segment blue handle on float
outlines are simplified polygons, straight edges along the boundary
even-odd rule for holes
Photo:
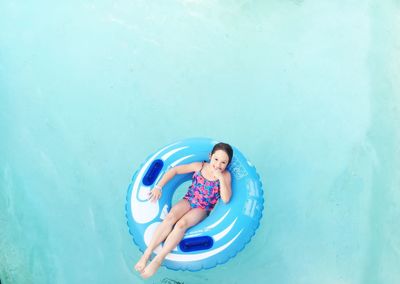
[[[211,248],[213,245],[213,239],[209,236],[202,236],[198,237],[188,238],[181,241],[179,245],[180,249],[184,252],[188,252],[201,250],[205,250]]]
[[[144,185],[149,186],[153,184],[157,178],[163,167],[164,163],[161,159],[157,159],[153,161],[146,173],[142,181]]]

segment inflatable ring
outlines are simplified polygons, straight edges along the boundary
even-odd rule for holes
[[[220,200],[209,216],[200,223],[188,229],[182,241],[164,260],[163,265],[169,269],[194,271],[211,268],[215,266],[226,262],[244,248],[250,240],[259,226],[264,206],[262,185],[256,170],[237,148],[233,147],[234,153],[233,158],[228,168],[232,177],[232,196],[230,202],[225,204]],[[150,156],[135,173],[128,188],[126,208],[127,223],[134,242],[142,252],[146,249],[156,228],[162,221],[170,210],[172,197],[179,185],[191,179],[193,174],[177,175],[164,186],[161,198],[156,202],[149,202],[148,193],[168,169],[175,166],[209,159],[209,154],[217,141],[205,138],[192,138],[168,145]],[[158,253],[162,246],[159,246],[153,253]]]

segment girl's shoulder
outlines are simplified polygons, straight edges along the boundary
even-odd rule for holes
[[[208,163],[204,162],[194,162],[192,163],[191,164],[191,165],[193,169],[194,173],[196,171],[200,171],[204,166],[205,165]]]
[[[225,179],[228,178],[230,181],[231,177],[231,173],[227,170],[226,170],[222,173]]]

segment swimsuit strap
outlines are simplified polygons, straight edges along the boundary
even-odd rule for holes
[[[204,167],[204,165],[206,161],[204,161],[203,160],[201,169],[197,172],[194,174],[199,175],[202,177],[206,180],[210,182],[212,182],[215,183],[213,182],[219,183],[219,179],[213,180],[209,180],[203,176],[202,172],[201,172]]]
[[[199,175],[203,177],[204,178],[203,174],[201,173],[203,172],[201,172],[204,167],[205,163],[205,161],[202,162],[202,167],[201,168],[197,173],[197,175]]]

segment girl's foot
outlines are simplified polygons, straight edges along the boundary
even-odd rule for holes
[[[141,272],[143,271],[146,266],[148,259],[148,257],[144,254],[143,254],[139,261],[138,261],[134,267],[136,271]]]
[[[159,268],[161,264],[161,261],[156,258],[158,257],[156,257],[149,263],[151,264],[147,265],[141,274],[142,278],[148,278],[154,275],[155,273]]]

